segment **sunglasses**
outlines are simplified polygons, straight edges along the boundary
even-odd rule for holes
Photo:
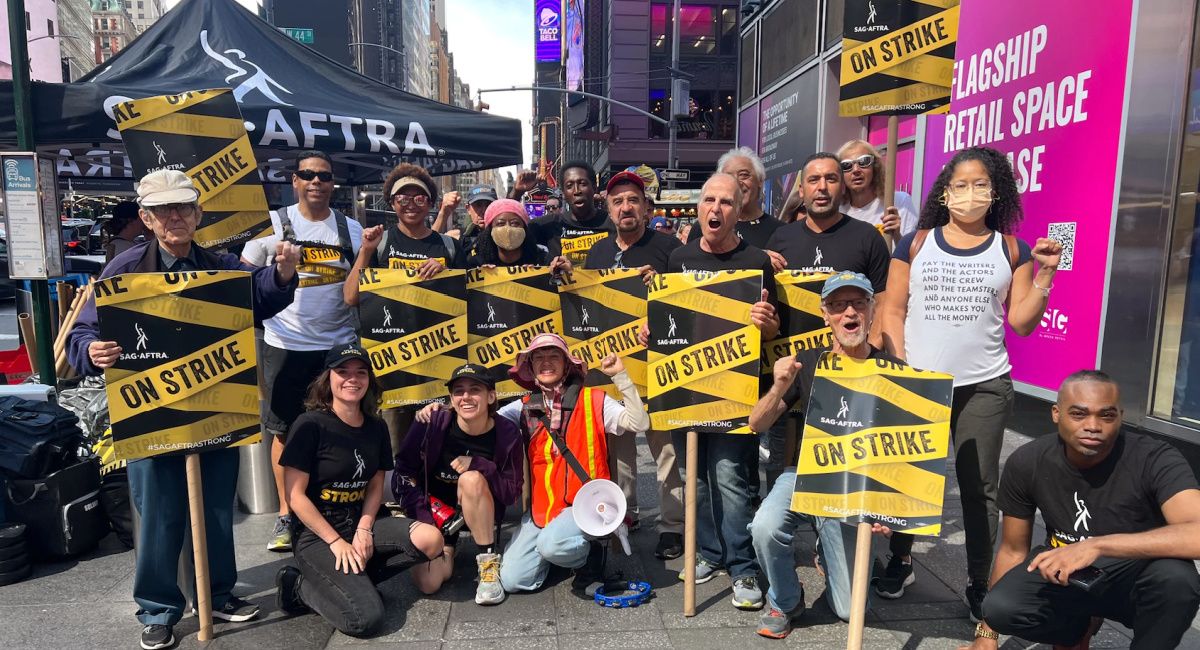
[[[407,207],[411,205],[415,205],[419,207],[424,207],[428,205],[430,200],[428,196],[422,195],[408,196],[400,194],[395,194],[392,198],[393,202],[397,202],[402,207]]]
[[[843,172],[850,172],[856,164],[862,169],[870,168],[874,163],[874,157],[869,154],[865,154],[856,158],[843,160],[840,161],[840,167]]]
[[[295,176],[305,181],[311,181],[314,179],[318,179],[322,182],[327,183],[333,181],[333,176],[332,172],[326,171],[316,171],[305,169],[294,171]]]

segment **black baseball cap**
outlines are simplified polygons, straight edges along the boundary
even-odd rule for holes
[[[496,191],[491,185],[481,184],[473,186],[469,189],[467,197],[467,203],[470,204],[479,201],[487,201],[492,202],[498,199]]]
[[[364,348],[357,344],[351,343],[330,350],[325,357],[325,369],[332,369],[340,366],[351,359],[358,359],[366,363],[369,370],[371,365],[368,354]]]
[[[457,379],[467,378],[483,384],[490,390],[495,390],[495,381],[486,367],[478,364],[469,363],[458,367],[454,370],[445,384],[449,388]]]

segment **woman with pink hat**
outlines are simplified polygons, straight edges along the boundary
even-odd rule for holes
[[[536,242],[535,238],[529,236],[530,217],[520,201],[505,198],[492,202],[485,211],[484,228],[468,255],[465,268],[504,266],[546,266],[550,260],[548,250]]]
[[[497,415],[517,423],[527,443],[526,451],[529,462],[531,506],[503,555],[499,579],[506,593],[538,590],[543,584],[552,565],[574,569],[573,591],[590,599],[603,580],[605,545],[585,535],[576,524],[570,509],[577,491],[590,479],[610,478],[607,451],[607,436],[634,435],[649,428],[649,419],[639,395],[620,358],[614,354],[602,359],[600,370],[612,379],[623,401],[608,398],[603,389],[585,386],[587,364],[571,353],[562,336],[547,332],[534,337],[509,370],[509,378],[532,393],[499,409]],[[419,421],[428,418],[437,405],[431,405],[417,415]]]

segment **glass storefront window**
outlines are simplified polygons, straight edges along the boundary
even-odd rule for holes
[[[710,55],[736,55],[738,47],[737,4],[713,5],[682,4],[680,12],[680,58],[688,58]],[[650,45],[652,54],[670,56],[673,26],[672,15],[673,5],[665,3],[656,3],[651,5]]]
[[[1200,424],[1200,32],[1193,43],[1191,74],[1181,151],[1180,172],[1174,210],[1174,228],[1162,320],[1163,324],[1153,404],[1154,415],[1193,427]]]
[[[697,89],[693,88],[690,95],[689,116],[680,120],[680,130],[678,135],[679,139],[709,139],[732,140],[734,136],[736,116],[735,100],[732,89],[720,91]],[[651,87],[649,94],[650,111],[664,119],[669,119],[670,90],[664,87]],[[668,138],[669,134],[667,126],[651,120],[650,138]]]

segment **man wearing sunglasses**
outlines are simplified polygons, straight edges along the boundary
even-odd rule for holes
[[[262,369],[264,384],[263,428],[271,439],[272,462],[280,504],[278,519],[268,541],[268,550],[283,552],[291,550],[291,513],[285,498],[283,470],[278,461],[292,423],[304,411],[303,402],[309,385],[322,371],[327,350],[358,340],[350,310],[342,299],[342,288],[362,238],[362,225],[330,207],[333,190],[332,162],[328,155],[319,151],[303,151],[297,157],[292,186],[297,202],[271,214],[272,234],[249,242],[242,251],[243,262],[257,266],[269,264],[276,244],[284,240],[301,246],[300,282],[295,301],[286,309],[263,323]]]
[[[100,275],[102,279],[125,273],[147,273],[230,270],[253,271],[253,310],[256,321],[277,314],[292,301],[297,285],[298,248],[288,242],[277,242],[273,248],[275,264],[255,269],[241,263],[235,255],[210,251],[192,242],[203,213],[198,205],[199,193],[188,176],[179,170],[159,170],[146,175],[137,185],[140,220],[154,235],[117,255]],[[137,616],[143,627],[139,647],[152,650],[174,646],[173,626],[182,618],[186,600],[178,585],[175,570],[182,548],[187,519],[188,492],[183,455],[151,457],[128,462],[128,478],[133,500],[141,518],[132,595],[138,606]],[[201,468],[214,618],[229,622],[245,622],[258,616],[259,606],[232,595],[237,576],[232,530],[234,494],[239,466],[239,449],[227,448],[201,453]],[[89,297],[67,339],[68,362],[83,376],[96,376],[115,364],[124,350],[114,341],[101,341],[94,298]]]
[[[878,150],[865,140],[851,140],[843,145],[838,151],[845,189],[840,209],[842,213],[875,226],[895,240],[917,229],[918,213],[910,195],[901,191],[894,192],[894,206],[885,209],[883,203],[885,175],[881,165],[882,159]]]

